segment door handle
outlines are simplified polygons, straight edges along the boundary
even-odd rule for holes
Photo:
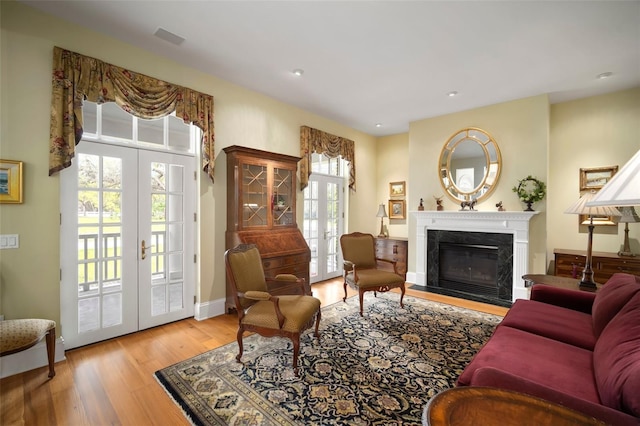
[[[146,259],[146,250],[151,248],[155,246],[155,245],[146,246],[145,244],[145,240],[142,240],[141,243],[141,259]]]

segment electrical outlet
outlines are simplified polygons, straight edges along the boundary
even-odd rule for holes
[[[19,235],[17,234],[3,234],[5,235],[0,235],[0,249],[7,249],[18,248],[19,246]]]

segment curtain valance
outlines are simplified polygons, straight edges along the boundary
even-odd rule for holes
[[[349,162],[349,188],[355,191],[355,178],[356,174],[355,163],[355,147],[354,141],[330,134],[323,131],[305,126],[301,126],[300,131],[301,152],[300,173],[301,189],[306,188],[311,172],[310,166],[312,153],[324,154],[331,159],[340,156],[345,160]]]
[[[54,46],[53,59],[51,119],[50,124],[50,145],[49,176],[71,165],[71,161],[75,154],[75,146],[81,140],[83,129],[83,121],[82,108],[84,99],[98,103],[115,102],[125,111],[140,118],[149,119],[163,117],[173,112],[186,123],[191,123],[202,129],[202,167],[213,182],[214,172],[214,103],[213,96],[205,94],[144,75],[86,56]]]

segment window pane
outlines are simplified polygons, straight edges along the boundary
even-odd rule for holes
[[[169,147],[173,150],[185,152],[191,152],[190,135],[190,126],[183,123],[183,120],[172,115],[168,117],[169,130],[168,141]]]
[[[133,136],[133,120],[131,115],[124,111],[114,102],[111,102],[102,104],[102,135],[109,136],[131,140]]]
[[[82,109],[83,121],[83,135],[88,133],[96,135],[97,131],[97,104],[93,102],[85,101],[84,100]]]
[[[164,144],[163,133],[164,135],[164,118],[160,118],[158,119],[138,119],[138,141],[155,145],[163,146]]]

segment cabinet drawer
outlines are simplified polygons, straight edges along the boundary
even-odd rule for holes
[[[276,268],[265,268],[265,275],[268,277],[274,277],[279,274],[292,274],[298,277],[307,279],[306,278],[309,269],[309,265],[305,263],[306,264],[299,264],[293,265],[283,266]]]
[[[632,260],[618,259],[605,259],[607,260],[596,259],[596,264],[598,269],[604,274],[608,274],[612,275],[616,273],[626,273],[636,275],[640,275],[640,262]]]
[[[269,258],[263,259],[263,267],[265,270],[270,269],[284,267],[291,265],[303,263],[308,263],[310,260],[307,254],[298,254],[300,255],[295,255],[279,257]]]

